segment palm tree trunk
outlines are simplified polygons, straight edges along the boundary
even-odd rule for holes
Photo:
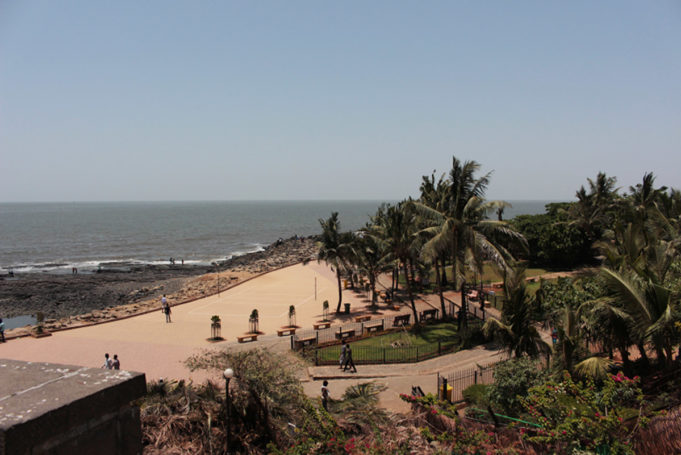
[[[369,276],[371,295],[371,306],[375,306],[377,298],[376,297],[375,284],[376,278],[374,274],[370,274]]]
[[[638,349],[646,367],[649,365],[649,359],[646,352],[645,347],[643,342],[639,342],[637,345]]]
[[[444,256],[440,258],[442,266],[441,286],[443,286],[443,287],[448,285],[446,270],[446,260]]]
[[[403,266],[406,279],[405,280],[406,285],[414,318],[414,322],[415,326],[419,325],[418,315],[416,309],[413,295],[407,273],[407,261],[403,261]]]
[[[342,296],[341,277],[340,269],[336,266],[338,290],[339,298],[337,306],[336,313],[340,313],[341,311]]]
[[[446,312],[446,308],[441,282],[439,267],[437,259],[434,262],[435,266],[435,270],[436,282],[440,299],[442,314],[442,319],[446,319],[447,315]]]

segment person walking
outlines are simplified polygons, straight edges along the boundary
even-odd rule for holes
[[[325,410],[328,411],[329,391],[328,384],[328,380],[324,380],[321,389],[321,395],[322,405]]]
[[[345,358],[347,350],[347,345],[345,341],[346,340],[342,340],[342,344],[340,353],[339,362],[339,369],[343,369],[343,367],[345,362]]]
[[[352,356],[352,351],[351,347],[348,343],[346,346],[345,360],[344,364],[343,371],[349,370],[351,366],[354,374],[355,372],[356,374],[357,370]]]
[[[116,353],[114,355],[112,363],[113,369],[118,370],[120,370],[120,362]]]
[[[162,313],[164,313],[166,317],[166,323],[170,323],[171,319],[170,314],[171,314],[171,310],[166,297],[165,294],[164,294],[161,300],[162,304]]]
[[[101,368],[104,368],[110,370],[113,368],[113,363],[108,353],[105,353],[105,362],[102,366]]]
[[[2,343],[6,342],[5,335],[4,336],[5,328],[5,323],[4,323],[2,318],[0,318],[0,339]]]

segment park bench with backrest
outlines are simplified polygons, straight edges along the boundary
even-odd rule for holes
[[[331,326],[331,322],[329,321],[321,321],[323,322],[318,322],[313,324],[313,328],[316,330],[325,329],[330,327]]]
[[[237,339],[239,343],[241,343],[253,341],[257,341],[258,334],[245,334],[247,335],[238,336]]]
[[[394,317],[393,322],[393,327],[397,327],[405,325],[408,325],[410,320],[410,314],[406,314],[402,315],[399,315]]]
[[[295,334],[296,330],[296,328],[294,327],[284,327],[282,328],[277,330],[277,332],[278,336],[291,335]]]
[[[355,322],[363,322],[368,321],[371,319],[371,315],[359,315],[361,316],[357,316],[354,318]]]
[[[435,320],[437,317],[438,310],[436,309],[432,309],[428,310],[425,310],[420,313],[420,318],[421,322],[431,320]]]

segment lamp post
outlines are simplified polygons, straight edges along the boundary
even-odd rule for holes
[[[230,368],[224,369],[223,376],[226,381],[226,413],[227,417],[226,421],[227,433],[227,453],[229,453],[229,446],[231,435],[231,406],[229,388],[230,380],[233,378],[234,374],[233,370]]]
[[[212,265],[214,265],[216,267],[217,273],[217,293],[219,297],[220,295],[220,280],[219,282],[220,277],[219,272],[220,274],[219,263],[217,262],[213,262]]]

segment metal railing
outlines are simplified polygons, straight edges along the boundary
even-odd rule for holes
[[[463,390],[472,385],[479,384],[492,384],[494,381],[494,367],[496,363],[492,363],[480,367],[461,370],[445,375],[437,374],[437,386],[438,394],[441,399],[447,399],[456,402],[463,400]],[[447,387],[451,387],[451,397],[448,391]]]

